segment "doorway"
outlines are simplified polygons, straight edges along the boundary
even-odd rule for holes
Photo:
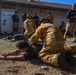
[[[1,13],[1,33],[11,33],[12,31],[12,16],[14,13],[14,11],[10,11],[2,10]]]

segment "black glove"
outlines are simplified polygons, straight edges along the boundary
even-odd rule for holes
[[[30,44],[31,47],[35,50],[37,50],[37,48],[34,44]]]
[[[37,48],[34,44],[32,44],[28,41],[27,40],[28,45],[34,49],[38,49]]]

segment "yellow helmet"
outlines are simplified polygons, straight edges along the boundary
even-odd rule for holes
[[[41,23],[50,23],[50,20],[45,18],[43,19],[39,22],[39,25],[41,25]]]

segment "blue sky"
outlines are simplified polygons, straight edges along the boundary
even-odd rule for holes
[[[48,2],[57,3],[70,5],[76,4],[76,0],[39,0],[41,1]]]

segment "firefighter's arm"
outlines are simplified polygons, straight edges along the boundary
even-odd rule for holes
[[[34,23],[32,27],[31,28],[31,32],[30,30],[27,34],[27,36],[30,36],[35,32],[36,28]]]
[[[76,15],[72,16],[74,17],[70,17],[72,18],[76,18]]]
[[[33,31],[30,32],[29,33],[28,31],[27,36],[30,36],[35,32]]]
[[[31,44],[32,44],[38,41],[38,40],[42,35],[42,31],[41,33],[42,28],[40,27],[38,27],[35,32],[31,37],[29,40]]]

